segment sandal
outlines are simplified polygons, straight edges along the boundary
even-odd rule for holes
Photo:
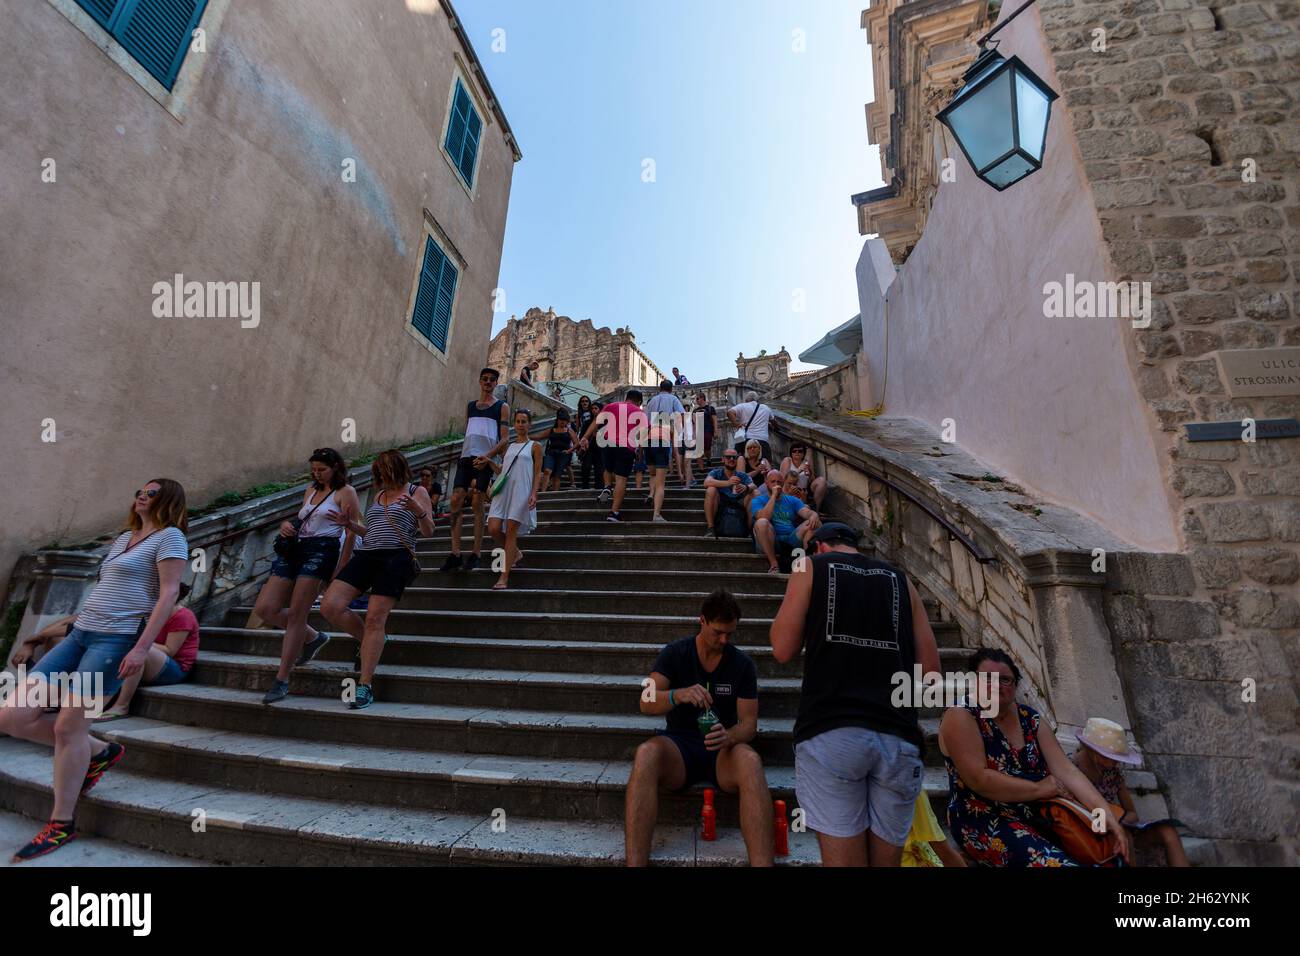
[[[491,590],[496,591],[502,591],[508,589],[508,584],[499,581],[492,586]]]

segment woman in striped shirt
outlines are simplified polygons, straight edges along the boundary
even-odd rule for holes
[[[372,681],[384,646],[386,618],[420,569],[415,554],[416,529],[426,536],[433,535],[432,506],[426,489],[412,482],[409,464],[399,450],[382,452],[372,465],[374,497],[361,524],[345,514],[330,517],[335,525],[363,538],[352,557],[328,588],[321,602],[321,612],[334,626],[360,641],[360,677],[354,700],[348,703],[352,709],[363,709],[373,702]],[[365,621],[348,607],[361,593],[370,592]]]
[[[35,838],[13,856],[16,863],[54,851],[75,837],[74,811],[79,795],[90,790],[103,774],[121,759],[126,749],[118,743],[107,744],[89,735],[91,724],[126,679],[144,668],[150,649],[174,610],[188,551],[186,498],[181,484],[169,479],[154,479],[136,492],[125,530],[114,542],[101,565],[97,584],[91,591],[66,638],[32,667],[19,691],[0,708],[0,733],[54,746],[53,790],[54,805],[50,820]],[[59,707],[56,713],[46,713],[46,707]]]

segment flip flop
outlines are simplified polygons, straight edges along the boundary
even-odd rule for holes
[[[119,719],[125,718],[130,716],[129,713],[118,713],[110,714],[106,713],[95,719],[94,723],[104,723]]]
[[[491,590],[496,591],[502,591],[508,589],[508,584],[498,582],[492,586]]]

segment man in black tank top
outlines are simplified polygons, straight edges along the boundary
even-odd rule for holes
[[[902,572],[888,563],[861,555],[855,547],[859,534],[841,523],[827,523],[811,536],[814,557],[798,561],[769,636],[776,659],[784,664],[804,650],[804,678],[794,731],[797,794],[808,828],[818,834],[823,866],[898,866],[923,782],[921,756],[924,744],[915,707],[896,707],[892,700],[901,673],[910,687],[918,661],[926,674],[939,671],[938,649],[921,598]]]

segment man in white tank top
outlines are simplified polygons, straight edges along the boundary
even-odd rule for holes
[[[498,370],[484,367],[480,374],[480,396],[468,404],[465,436],[449,503],[451,552],[439,571],[473,570],[479,563],[483,537],[486,493],[494,474],[484,461],[494,456],[495,449],[509,440],[510,405],[494,397],[494,390],[500,377]],[[461,533],[463,508],[467,494],[471,496],[474,519],[474,542],[472,554],[465,559],[461,557]]]

